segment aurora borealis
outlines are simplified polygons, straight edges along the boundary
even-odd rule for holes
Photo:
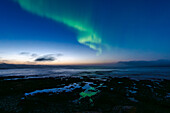
[[[75,29],[78,33],[78,38],[77,38],[79,43],[86,45],[93,49],[98,51],[98,54],[101,54],[102,50],[100,46],[101,46],[102,41],[100,37],[97,33],[97,30],[95,30],[93,25],[91,21],[90,23],[90,14],[89,14],[92,10],[90,6],[92,1],[91,0],[85,1],[86,0],[82,1],[77,0],[73,1],[67,0],[50,0],[52,1],[46,0],[23,0],[16,0],[21,6],[24,9],[30,12],[34,13],[43,17],[43,16],[53,20],[59,22],[63,23],[70,27]],[[76,2],[76,6],[75,4]]]
[[[1,44],[0,53],[0,62],[19,63],[57,64],[92,63],[107,63],[125,60],[147,60],[170,59],[170,44],[169,46],[170,36],[169,32],[170,28],[170,7],[168,6],[169,2],[165,0],[121,0],[117,1],[111,0],[5,0],[1,0],[0,9],[0,25],[0,46]],[[46,62],[35,62],[38,58],[46,59]],[[22,52],[26,52],[30,54],[19,54]],[[49,59],[53,59],[52,63]],[[59,56],[58,54],[63,54]]]

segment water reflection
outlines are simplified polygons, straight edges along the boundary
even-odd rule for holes
[[[81,98],[89,97],[91,102],[92,102],[92,101],[91,97],[95,95],[101,91],[97,88],[102,87],[103,84],[101,84],[98,86],[99,85],[92,83],[94,82],[84,82],[82,83],[76,83],[70,84],[67,86],[56,88],[46,89],[38,90],[32,91],[34,92],[25,93],[25,97],[39,95],[37,94],[42,94],[44,93],[49,94],[53,93],[51,94],[59,94],[63,92],[69,93],[70,92],[74,92],[75,89],[81,89],[81,92],[79,93],[80,97],[79,100],[83,99]],[[24,99],[23,97],[22,99]],[[85,85],[82,85],[83,84]]]

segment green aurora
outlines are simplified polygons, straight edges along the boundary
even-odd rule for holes
[[[77,1],[73,3],[72,1],[68,0],[25,0],[13,0],[15,1],[25,10],[43,17],[45,17],[64,24],[71,28],[75,29],[74,30],[77,34],[77,38],[78,42],[87,46],[94,50],[96,50],[98,55],[102,53],[102,45],[102,38],[101,38],[99,33],[95,28],[92,23],[91,19],[92,11],[92,4],[93,4],[92,0],[84,1],[83,3],[78,0],[75,0]]]

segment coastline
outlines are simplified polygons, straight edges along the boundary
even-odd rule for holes
[[[170,80],[162,79],[164,80],[134,80],[126,77],[120,78],[115,78],[109,77],[105,79],[98,79],[93,77],[85,76],[79,76],[75,77],[59,77],[39,78],[11,80],[7,80],[12,77],[0,77],[0,111],[3,112],[34,112],[86,112],[84,111],[91,112],[113,112],[117,113],[122,112],[132,113],[149,112],[159,112],[166,113],[170,112],[169,106],[170,104],[170,98],[169,94],[170,90]]]

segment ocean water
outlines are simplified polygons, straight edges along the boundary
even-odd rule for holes
[[[94,67],[88,66],[90,67],[83,67],[79,68],[71,67],[65,67],[41,68],[34,68],[16,69],[0,69],[0,77],[10,77],[6,80],[24,79],[37,78],[59,77],[77,77],[86,76],[91,77],[95,79],[103,79],[103,80],[108,77],[119,77],[117,78],[127,77],[133,79],[139,80],[148,79],[156,80],[165,79],[170,80],[170,67],[149,67],[131,68],[124,68],[100,67]]]

